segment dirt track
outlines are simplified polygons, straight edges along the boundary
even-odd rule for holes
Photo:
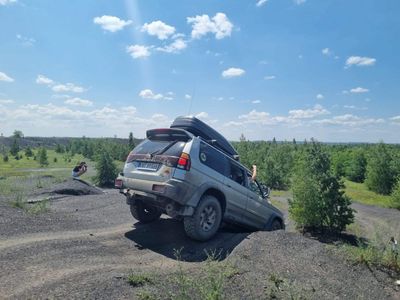
[[[264,283],[270,274],[279,274],[312,291],[311,298],[336,297],[351,299],[360,296],[367,299],[388,298],[395,299],[398,295],[394,289],[389,287],[391,279],[379,272],[372,273],[366,267],[349,265],[329,251],[325,245],[293,233],[278,232],[272,233],[266,232],[254,233],[242,232],[229,228],[222,228],[215,239],[207,243],[194,242],[185,236],[180,222],[167,218],[148,225],[141,225],[133,220],[123,197],[114,190],[110,190],[102,195],[76,196],[63,198],[52,202],[50,212],[37,215],[32,215],[0,203],[0,263],[2,271],[0,275],[0,297],[17,299],[34,298],[135,298],[137,290],[127,284],[126,276],[131,270],[155,273],[167,276],[177,269],[175,250],[182,249],[181,258],[186,262],[184,267],[189,270],[198,266],[206,257],[204,250],[220,250],[224,253],[232,253],[228,259],[233,261],[242,269],[242,274],[230,282],[230,298],[245,298],[254,299],[264,295]]]

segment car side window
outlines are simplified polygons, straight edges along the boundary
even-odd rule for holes
[[[228,177],[232,180],[236,182],[241,185],[246,186],[246,180],[245,173],[244,169],[232,161],[229,161],[229,165],[230,165]]]
[[[200,149],[199,156],[200,162],[204,164],[213,169],[219,173],[225,176],[227,175],[228,165],[228,163],[226,157],[220,152],[209,145],[201,141],[200,145]]]
[[[249,189],[255,193],[262,198],[263,198],[263,194],[259,185],[257,182],[257,181],[251,179],[251,176],[248,177],[249,181]]]

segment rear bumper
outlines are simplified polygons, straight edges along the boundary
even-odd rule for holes
[[[173,179],[171,179],[163,183],[145,180],[135,179],[119,176],[118,179],[122,179],[122,185],[119,192],[126,195],[126,199],[128,205],[133,205],[138,200],[148,204],[160,207],[168,212],[167,205],[172,205],[175,212],[180,215],[192,215],[194,210],[193,208],[186,205],[188,200],[194,191],[194,187],[190,184],[184,181]]]

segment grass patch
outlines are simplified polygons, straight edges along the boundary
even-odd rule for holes
[[[27,206],[27,202],[25,200],[24,202],[24,197],[22,192],[16,192],[15,195],[14,199],[11,201],[10,202],[11,207],[22,209],[24,209],[25,210]]]
[[[186,300],[193,299],[206,299],[213,300],[224,299],[225,294],[224,291],[225,286],[228,280],[239,273],[239,270],[230,263],[220,261],[220,254],[214,253],[210,253],[204,264],[198,271],[194,272],[192,270],[190,274],[183,271],[182,262],[179,262],[179,270],[172,277],[175,292],[170,293],[169,298],[172,299]],[[179,251],[175,253],[178,260],[180,259]]]
[[[299,287],[296,283],[282,277],[274,273],[269,276],[265,288],[265,295],[266,299],[283,299],[300,300],[311,299],[315,290],[307,290],[302,287]]]
[[[36,202],[28,209],[27,210],[28,213],[33,214],[37,214],[44,213],[49,211],[49,199],[47,198],[40,201]]]
[[[364,183],[357,183],[347,180],[344,181],[345,187],[345,194],[351,198],[354,202],[358,202],[363,204],[372,205],[388,208],[392,208],[392,201],[390,196],[381,195],[369,190]]]
[[[271,190],[271,197],[291,197],[291,193],[292,194],[290,190],[286,191],[287,190]]]
[[[365,243],[359,242],[358,246],[353,246],[348,244],[344,244],[339,247],[339,251],[345,254],[350,261],[380,268],[384,268],[393,271],[398,275],[400,274],[400,257],[395,255],[392,251],[389,244],[386,245],[373,242]]]
[[[140,274],[130,273],[127,278],[128,283],[132,286],[135,287],[142,286],[146,284],[151,284],[153,281],[152,277],[151,277],[148,275],[144,274]]]
[[[287,205],[286,205],[280,201],[279,201],[275,199],[271,198],[270,200],[272,204],[272,205],[276,207],[282,211],[286,210],[287,209]]]

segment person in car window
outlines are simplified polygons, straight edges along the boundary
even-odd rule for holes
[[[81,162],[81,163],[74,167],[72,171],[72,177],[74,178],[78,178],[87,171],[87,164],[85,162]]]
[[[254,165],[252,167],[252,174],[251,179],[253,182],[256,178],[257,174],[257,167],[258,166]]]

